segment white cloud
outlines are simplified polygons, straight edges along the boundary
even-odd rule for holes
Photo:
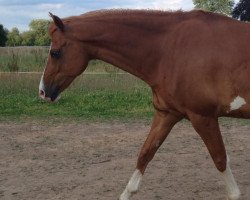
[[[152,2],[152,4],[154,8],[154,9],[167,10],[175,10],[183,8],[186,5],[182,3],[184,3],[183,0],[173,0],[169,1],[159,0],[154,0],[156,1]]]
[[[65,17],[73,15],[77,15],[85,12],[87,11],[83,7],[70,4],[69,5],[61,3],[42,3],[38,4],[30,5],[25,5],[23,6],[19,4],[15,5],[1,6],[0,4],[0,24],[2,24],[9,30],[16,26],[20,31],[24,31],[28,29],[28,26],[32,19],[50,19],[48,13],[49,12],[55,13],[56,14],[61,17]]]
[[[53,4],[51,3],[43,3],[45,4],[41,4],[37,5],[38,9],[43,10],[58,9],[60,9],[64,7],[64,4],[60,3]]]
[[[193,0],[146,0],[141,0],[133,1],[127,0],[126,3],[121,3],[121,5],[111,5],[107,8],[123,8],[142,9],[148,9],[167,10],[176,10],[180,9],[185,10],[190,10],[194,7],[192,1]]]
[[[155,0],[153,3],[156,8],[158,9],[169,10],[169,9],[172,10],[176,10],[180,9],[185,10],[191,10],[194,6],[192,2],[192,0],[166,0],[168,1],[160,0]]]

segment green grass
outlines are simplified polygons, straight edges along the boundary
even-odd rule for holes
[[[128,74],[117,74],[120,70],[107,63],[97,60],[91,61],[86,71],[89,72],[103,72],[107,73],[97,75],[93,74],[83,75],[76,79],[71,87],[64,92],[59,102],[51,104],[43,101],[38,98],[38,87],[41,74],[36,74],[0,73],[0,120],[20,120],[28,118],[35,119],[78,119],[97,120],[124,119],[124,120],[137,118],[142,119],[151,118],[153,109],[151,103],[151,93],[148,87],[141,81]],[[23,72],[42,72],[46,63],[49,47],[18,47],[14,48],[0,48],[0,72],[20,71]]]
[[[151,93],[148,87],[141,81],[129,75],[84,75],[79,77],[70,88],[63,93],[60,100],[56,103],[46,103],[38,98],[38,87],[40,75],[20,74],[0,74],[0,92],[1,96],[0,101],[0,121],[12,120],[35,119],[40,119],[49,120],[53,119],[96,120],[112,120],[147,119],[152,118],[153,108],[151,102]]]

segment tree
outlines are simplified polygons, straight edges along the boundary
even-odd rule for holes
[[[193,0],[193,2],[195,6],[195,8],[200,9],[201,9],[209,11],[223,14],[227,15],[231,15],[234,4],[234,1],[232,0]]]
[[[35,19],[37,20],[32,20],[30,24],[29,24],[31,35],[35,36],[34,37],[34,45],[42,46],[46,46],[50,45],[50,39],[48,33],[48,27],[50,23],[50,21],[49,20],[39,19]]]
[[[15,27],[8,33],[7,38],[8,38],[7,42],[7,46],[20,46],[22,42],[22,37],[21,39],[20,33],[18,29],[18,28]]]
[[[250,1],[248,0],[240,0],[238,4],[237,4],[233,10],[232,14],[233,18],[240,19],[242,21],[250,21]]]
[[[6,45],[7,37],[7,33],[8,33],[7,29],[4,28],[2,24],[0,24],[0,45],[1,47]]]
[[[19,31],[16,27],[11,30],[7,35],[7,43],[5,43],[9,46],[21,46],[19,45],[26,46],[35,46],[33,45],[42,46],[46,46],[50,45],[50,38],[48,34],[48,27],[50,23],[50,21],[49,20],[41,19],[35,19],[37,20],[32,20],[29,25],[29,30],[21,33]],[[0,37],[2,37],[1,34],[0,32]],[[0,28],[1,30],[1,26]],[[1,42],[0,44],[1,46]]]
[[[35,43],[35,37],[34,33],[33,33],[30,31],[26,31],[22,33],[21,34],[22,41],[21,45],[24,46],[33,46]]]

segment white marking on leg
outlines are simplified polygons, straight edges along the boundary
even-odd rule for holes
[[[230,107],[230,111],[239,109],[241,107],[246,104],[246,103],[245,99],[239,96],[238,96],[231,102]]]
[[[226,169],[225,171],[221,173],[224,180],[226,184],[227,193],[228,193],[229,200],[235,200],[239,199],[240,195],[240,191],[235,180],[230,168],[230,163],[228,155],[227,157],[227,164]]]
[[[142,173],[137,169],[136,169],[129,181],[125,189],[121,195],[119,199],[120,200],[129,200],[129,199],[132,195],[138,191],[142,177]]]

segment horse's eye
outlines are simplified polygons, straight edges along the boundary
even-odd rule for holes
[[[52,58],[54,58],[59,59],[61,55],[61,54],[60,50],[50,50],[50,54]]]

